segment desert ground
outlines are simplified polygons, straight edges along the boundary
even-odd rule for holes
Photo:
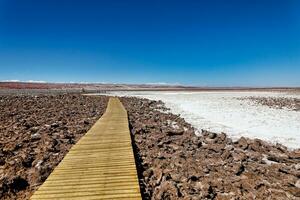
[[[242,137],[248,137],[253,139],[257,138],[274,143],[279,143],[291,148],[299,148],[300,140],[300,136],[299,132],[300,128],[300,93],[285,91],[267,91],[246,90],[242,91],[230,90],[217,91],[211,90],[205,91],[130,91],[108,92],[108,94],[122,96],[145,98],[158,101],[163,101],[173,114],[178,114],[199,131],[196,133],[200,135],[202,129],[217,133],[226,133],[231,138],[236,140]]]
[[[144,98],[130,97],[125,96],[120,98],[128,113],[141,190],[144,199],[300,199],[300,148],[290,148],[278,143],[271,143],[265,140],[243,137],[234,139],[225,133],[216,133],[210,130],[202,129],[199,134],[199,128],[186,121],[184,116],[174,113],[163,101]],[[18,87],[11,88],[3,87],[0,93],[0,134],[0,199],[29,199],[35,190],[42,184],[68,151],[87,131],[103,113],[106,107],[109,95],[105,89],[105,95],[83,96],[87,89],[83,90],[79,88],[75,91],[70,89],[30,88],[30,90]],[[299,113],[299,101],[295,99],[281,99],[246,97],[253,103],[279,110],[288,109]],[[288,92],[298,93],[298,89],[288,89]],[[275,89],[281,91],[286,89]]]

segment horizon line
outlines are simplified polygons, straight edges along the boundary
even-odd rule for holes
[[[25,80],[27,81],[21,80],[0,80],[0,83],[15,83],[36,84],[71,84],[78,85],[76,84],[85,85],[91,85],[95,84],[95,85],[99,84],[104,85],[143,85],[168,87],[169,86],[177,87],[196,88],[249,88],[258,89],[271,88],[269,89],[276,88],[293,88],[297,89],[300,88],[300,84],[299,86],[286,86],[282,85],[264,86],[249,86],[234,85],[226,86],[214,85],[216,86],[210,85],[190,85],[178,83],[156,82],[158,83],[152,82],[154,83],[122,83],[102,82],[97,82],[77,81],[79,82],[73,81],[65,81],[67,82],[59,81],[58,82],[52,81],[32,80]]]

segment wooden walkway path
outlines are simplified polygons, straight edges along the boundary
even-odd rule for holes
[[[61,162],[54,170],[47,179],[31,198],[32,200],[55,199],[141,199],[140,191],[129,129],[127,112],[118,98],[110,98],[106,112],[84,136],[73,146],[69,152]]]

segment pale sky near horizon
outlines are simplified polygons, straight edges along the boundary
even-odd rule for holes
[[[186,85],[209,86],[300,86],[300,1],[294,0],[243,0],[182,1],[170,0],[162,1],[114,0],[108,1],[86,0],[0,0],[0,80],[27,80],[55,82],[95,82],[118,83],[177,83]]]

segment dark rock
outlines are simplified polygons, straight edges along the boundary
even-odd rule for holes
[[[0,157],[0,166],[3,166],[5,163],[5,159],[2,157]]]
[[[52,123],[51,126],[51,128],[58,128],[59,127],[59,123]]]
[[[183,135],[184,131],[183,129],[175,129],[171,130],[168,130],[167,133],[168,136],[181,135]]]
[[[236,164],[234,167],[234,171],[237,176],[240,176],[245,170],[245,168],[243,164]]]
[[[208,138],[211,139],[215,139],[217,136],[217,134],[206,130],[203,130],[201,131],[203,136]]]
[[[212,186],[206,183],[204,184],[203,185],[203,189],[202,187],[203,193],[203,197],[210,199],[214,199],[216,195],[215,191],[213,190]]]
[[[13,179],[9,186],[12,191],[17,192],[22,191],[20,190],[25,190],[29,185],[28,181],[25,179],[19,176],[17,176],[14,178]]]
[[[32,167],[32,162],[34,161],[34,157],[30,155],[28,156],[24,159],[22,163],[24,167],[29,168],[27,167]]]
[[[288,156],[280,155],[276,155],[272,154],[274,155],[269,155],[268,154],[267,159],[274,162],[283,163],[288,159]]]

